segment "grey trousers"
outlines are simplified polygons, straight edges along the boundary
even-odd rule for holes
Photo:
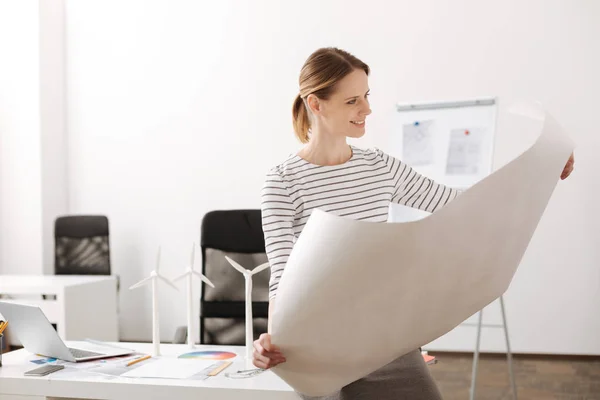
[[[442,397],[419,350],[415,350],[395,360],[367,376],[349,384],[336,393],[322,397],[310,397],[299,394],[302,399],[307,400],[442,400]]]

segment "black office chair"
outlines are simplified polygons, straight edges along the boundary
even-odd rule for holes
[[[215,285],[215,289],[203,283],[200,304],[200,342],[204,344],[245,345],[245,283],[244,276],[230,265],[223,256],[227,255],[244,267],[251,270],[261,264],[267,262],[260,210],[228,210],[226,211],[213,211],[206,214],[202,220],[201,232],[202,271]],[[268,303],[269,271],[265,270],[253,276],[253,322],[255,340],[262,333],[267,332],[268,314]]]
[[[55,241],[55,275],[62,275],[76,274],[81,275],[111,275],[108,217],[102,216],[92,216],[78,215],[58,217],[55,221],[54,231]]]

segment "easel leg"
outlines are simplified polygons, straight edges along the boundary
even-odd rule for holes
[[[512,390],[514,400],[517,400],[517,392],[516,385],[514,377],[513,364],[512,354],[511,350],[506,319],[504,303],[502,295],[500,301],[505,336],[507,352],[507,358],[509,373],[509,378]]]
[[[475,392],[477,376],[477,372],[479,355],[480,343],[482,323],[482,318],[483,310],[480,310],[479,312],[477,332],[476,345],[474,355],[472,373],[472,379],[470,393],[470,400],[475,400]]]

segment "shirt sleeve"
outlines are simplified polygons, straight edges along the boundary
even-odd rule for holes
[[[266,252],[271,271],[269,289],[269,300],[273,299],[276,295],[280,279],[294,244],[295,238],[293,231],[293,221],[295,213],[295,208],[291,199],[287,188],[279,172],[275,168],[267,174],[266,180],[261,193],[262,226],[265,240]]]
[[[454,189],[438,183],[418,173],[405,163],[385,153],[376,148],[377,153],[386,163],[390,168],[393,178],[392,177],[395,190],[391,201],[395,203],[426,211],[431,213],[441,208],[460,194],[460,190]]]

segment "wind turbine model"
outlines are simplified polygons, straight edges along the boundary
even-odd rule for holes
[[[170,281],[159,274],[161,250],[159,245],[156,263],[156,269],[151,272],[150,276],[133,285],[129,289],[131,290],[142,286],[150,282],[152,290],[152,301],[153,323],[153,356],[160,356],[160,344],[159,321],[158,301],[157,284],[157,280],[160,279],[176,290],[178,290],[176,286]]]
[[[198,277],[208,285],[214,288],[214,284],[205,276],[194,269],[195,263],[195,243],[192,247],[190,263],[187,268],[185,273],[174,279],[175,282],[187,277],[187,339],[189,348],[194,348],[195,342],[194,344],[193,325],[193,279],[194,275]]]
[[[250,365],[252,361],[253,347],[253,332],[252,309],[252,276],[268,268],[269,264],[268,262],[258,266],[251,271],[244,268],[238,263],[226,256],[225,257],[228,262],[237,270],[244,275],[245,279],[245,317],[246,339],[246,361],[247,365]]]

